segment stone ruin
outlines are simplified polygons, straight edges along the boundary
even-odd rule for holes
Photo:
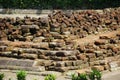
[[[89,67],[98,69],[102,71],[105,70],[111,70],[115,68],[116,67],[120,67],[120,29],[119,31],[120,25],[120,8],[117,8],[113,9],[106,9],[99,11],[101,12],[94,10],[88,10],[77,12],[73,12],[55,11],[52,13],[47,16],[49,17],[32,18],[27,16],[22,19],[18,17],[14,18],[16,19],[10,18],[0,18],[0,68],[3,69],[21,69],[37,71],[46,71],[50,70],[56,71],[65,72],[69,70],[77,70],[81,69],[90,68]],[[108,33],[110,32],[113,34],[104,35],[100,35],[98,39],[97,40],[93,40],[89,42],[88,43],[84,42],[84,38],[85,38],[91,35],[98,35],[101,33]],[[83,42],[82,44],[81,39],[83,39]],[[113,65],[116,64],[116,66]]]

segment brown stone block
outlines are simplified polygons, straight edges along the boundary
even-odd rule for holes
[[[38,58],[37,54],[28,54],[24,53],[19,56],[26,59],[37,59]]]
[[[107,43],[106,40],[97,40],[96,42],[95,40],[95,45],[105,45]]]
[[[94,53],[86,53],[86,57],[91,58],[95,58],[96,57]]]
[[[57,61],[56,63],[56,67],[62,67],[66,66],[66,63],[68,62],[61,61]]]
[[[83,60],[87,57],[86,56],[85,54],[78,54],[80,55],[76,55],[78,60]]]
[[[97,58],[98,57],[103,56],[103,51],[94,51],[94,52]]]
[[[93,66],[92,69],[96,69],[100,71],[103,71],[104,70],[104,66]]]

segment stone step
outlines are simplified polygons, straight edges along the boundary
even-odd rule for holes
[[[34,62],[33,60],[26,60],[22,59],[21,61],[21,59],[17,59],[5,58],[0,58],[0,65],[4,65],[17,66],[30,67],[32,67]]]
[[[0,51],[6,51],[7,46],[0,46]]]
[[[80,60],[75,60],[77,61],[57,61],[53,62],[57,64],[54,65],[57,67],[62,67],[75,66],[81,66],[79,65],[83,64],[84,61]]]
[[[39,29],[39,26],[37,25],[21,25],[20,27],[23,29]]]
[[[57,65],[58,66],[54,65],[56,66],[51,65],[53,66],[48,66],[48,68],[47,69],[51,71],[51,70],[54,71],[65,72],[69,70],[74,70],[88,68],[89,66],[89,64],[87,63],[80,63],[82,62],[78,63],[75,62],[69,63],[66,62],[64,65],[64,62],[63,62],[59,63],[60,64],[56,63]],[[67,65],[67,66],[66,67],[66,65]]]
[[[23,53],[36,54],[40,54],[38,55],[43,54],[44,54],[50,50],[45,50],[32,48],[19,48],[15,47],[12,51],[12,53],[19,53],[19,52]]]
[[[67,72],[68,70],[75,70],[81,68],[79,66],[69,66],[69,67],[54,67],[54,68],[53,67],[50,70],[60,71],[59,72]],[[53,68],[53,69],[52,69]]]
[[[37,59],[38,57],[38,55],[37,54],[33,54],[23,53],[18,54],[20,53],[13,53],[9,51],[10,52],[0,52],[0,56],[3,57],[9,57],[21,59],[21,58],[26,59]]]
[[[4,69],[15,70],[19,70],[32,71],[40,72],[45,71],[45,67],[43,66],[41,66],[37,67],[39,66],[35,67],[28,67],[18,66],[14,66],[4,65],[0,65],[0,69]]]
[[[56,56],[61,57],[72,56],[80,53],[79,52],[78,50],[67,50],[69,51],[65,50],[61,50],[59,51],[48,51],[50,52],[46,53],[46,56]]]
[[[4,45],[8,45],[14,47],[26,48],[30,48],[43,49],[48,50],[49,49],[49,45],[48,42],[42,42],[38,43],[28,42],[23,42],[17,41],[13,42],[9,41],[0,41],[1,46],[3,44]]]
[[[22,70],[35,71],[45,71],[45,67],[43,66],[39,66],[41,65],[37,66],[35,65],[35,61],[34,60],[20,59],[6,58],[0,58],[0,69],[7,69],[18,70]]]
[[[17,57],[16,53],[15,55],[10,52],[12,51],[7,51],[9,52],[0,52],[0,56],[4,57],[2,56],[7,57]]]
[[[0,41],[0,46],[8,46],[9,42],[10,41]]]

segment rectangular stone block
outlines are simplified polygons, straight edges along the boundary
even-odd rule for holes
[[[37,59],[38,57],[38,55],[36,54],[30,54],[22,53],[24,54],[20,54],[21,59],[22,58],[29,59]]]
[[[79,66],[84,63],[83,62],[82,60],[77,60],[76,63],[77,66]]]
[[[61,61],[57,61],[56,63],[56,67],[64,67],[66,63],[67,62]]]
[[[39,26],[37,25],[21,25],[21,28],[24,29],[39,29]]]
[[[30,71],[41,72],[45,71],[45,67],[44,66],[34,67],[28,67],[16,66],[12,66],[4,65],[0,65],[0,69],[4,69],[15,70],[21,70]]]
[[[86,53],[86,57],[91,58],[95,58],[96,57],[94,53]]]
[[[6,51],[7,46],[0,46],[0,51]]]
[[[10,51],[6,52],[0,52],[0,56],[11,57],[12,55]]]
[[[76,50],[74,51],[60,51],[56,52],[56,56],[62,57],[66,56],[70,56],[80,53]]]
[[[98,57],[103,56],[103,51],[94,51],[94,52],[97,58]]]
[[[96,69],[100,71],[103,71],[104,70],[104,66],[93,66],[92,69]]]
[[[73,65],[73,61],[65,61],[65,66],[72,66]]]
[[[4,65],[13,66],[19,66],[28,67],[32,67],[34,62],[33,60],[25,60],[19,59],[21,60],[7,58],[1,58],[0,61],[0,65]]]
[[[32,46],[32,48],[43,49],[48,50],[49,49],[49,45],[48,42],[43,42],[39,43],[35,43],[31,44]]]

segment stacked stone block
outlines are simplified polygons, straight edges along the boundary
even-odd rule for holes
[[[32,60],[37,61],[36,64],[38,66],[43,66],[47,70],[54,70],[64,72],[69,70],[73,70],[86,68],[90,67],[95,68],[102,70],[109,70],[110,68],[110,63],[113,61],[118,61],[115,63],[119,66],[120,45],[120,35],[119,33],[113,36],[102,36],[97,40],[93,41],[92,43],[88,43],[80,45],[75,42],[74,40],[83,38],[88,36],[89,35],[97,34],[102,32],[113,31],[119,30],[120,24],[120,8],[115,8],[117,9],[104,9],[102,14],[96,11],[92,10],[77,12],[66,13],[62,11],[56,11],[51,14],[49,14],[47,18],[35,18],[27,17],[27,16],[23,19],[18,18],[14,19],[10,18],[0,18],[0,56],[2,57],[6,57],[20,59],[28,59]]]

